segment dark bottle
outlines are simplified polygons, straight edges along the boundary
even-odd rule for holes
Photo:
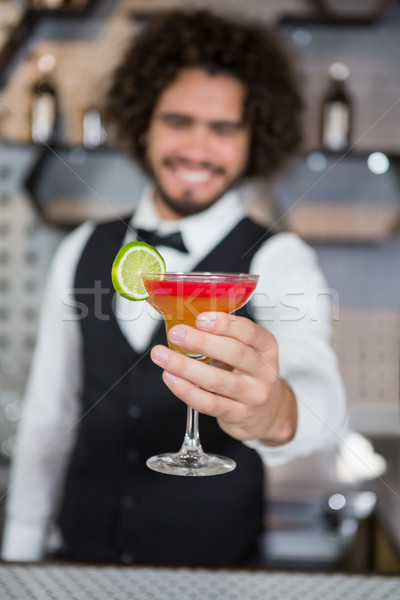
[[[333,151],[343,151],[348,149],[350,144],[351,126],[351,98],[346,83],[350,73],[349,69],[344,63],[333,63],[329,69],[330,81],[325,95],[322,102],[321,144],[323,149]]]
[[[37,67],[40,74],[36,82],[33,87],[32,94],[31,119],[32,119],[32,142],[39,144],[48,144],[54,141],[56,133],[57,117],[57,97],[55,85],[52,76],[56,62],[53,55],[49,54],[43,56],[38,60]]]

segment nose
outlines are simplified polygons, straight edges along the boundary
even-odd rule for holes
[[[206,125],[198,123],[194,125],[186,132],[185,147],[187,157],[193,160],[203,160],[208,157],[208,155],[212,147],[212,141],[210,132]]]

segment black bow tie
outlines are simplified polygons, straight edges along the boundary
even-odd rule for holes
[[[154,231],[149,231],[138,229],[137,231],[138,239],[144,242],[153,246],[157,246],[162,245],[174,248],[184,253],[188,253],[188,251],[184,244],[181,233],[177,232],[165,235],[161,235]]]

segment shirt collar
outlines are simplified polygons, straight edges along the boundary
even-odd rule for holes
[[[153,200],[154,187],[146,186],[139,201],[132,219],[131,224],[135,229],[141,228],[151,230],[156,230],[160,233],[165,234],[177,231],[181,232],[185,245],[191,255],[196,258],[200,258],[205,255],[228,234],[228,232],[246,215],[238,191],[233,189],[229,191],[209,208],[195,215],[183,218],[177,221],[164,221],[159,215]]]

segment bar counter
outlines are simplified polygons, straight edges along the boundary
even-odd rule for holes
[[[400,600],[400,576],[370,576],[335,574],[310,574],[286,572],[217,569],[213,570],[198,568],[123,567],[113,566],[80,566],[61,564],[33,565],[11,564],[0,564],[0,600],[11,600],[188,600],[287,600],[341,600],[349,598],[353,600]]]

